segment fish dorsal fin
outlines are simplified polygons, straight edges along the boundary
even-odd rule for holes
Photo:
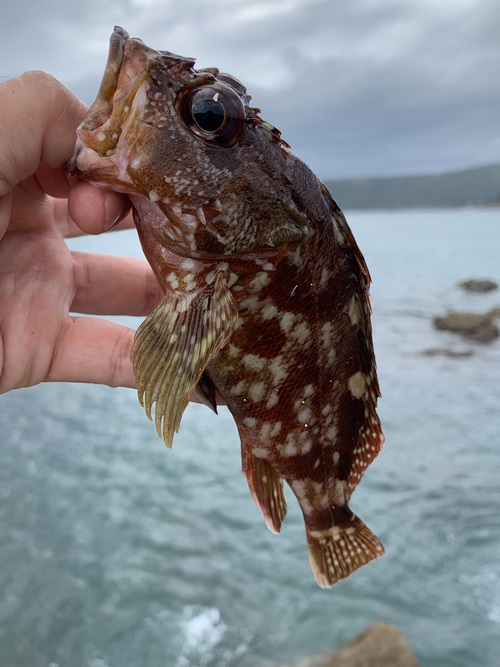
[[[157,432],[164,440],[167,446],[171,447],[174,433],[178,431],[182,415],[206,367],[230,338],[238,315],[237,305],[229,289],[224,270],[211,274],[211,280],[200,288],[188,291],[169,291],[161,302],[142,324],[137,331],[131,354],[140,402],[145,408],[148,417],[152,420],[152,407],[155,402],[155,421]]]

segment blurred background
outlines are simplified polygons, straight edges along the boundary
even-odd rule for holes
[[[106,60],[109,35],[117,23],[152,47],[196,57],[200,67],[217,66],[244,81],[264,118],[278,127],[293,150],[327,183],[343,208],[371,270],[374,338],[383,398],[379,405],[387,443],[352,498],[352,507],[383,540],[388,554],[329,591],[318,590],[310,574],[302,519],[293,497],[280,537],[269,534],[241,476],[239,441],[231,415],[223,408],[217,417],[201,406],[189,406],[172,451],[166,451],[131,390],[81,385],[44,385],[0,395],[0,665],[7,667],[166,667],[256,667],[268,660],[287,665],[296,657],[330,649],[382,618],[393,623],[408,637],[421,664],[436,667],[497,667],[500,650],[500,497],[497,472],[500,461],[500,341],[479,342],[434,328],[434,317],[456,310],[485,315],[500,305],[500,291],[470,292],[458,286],[466,278],[487,278],[500,285],[500,89],[498,82],[500,4],[487,0],[430,2],[277,0],[272,3],[212,0],[63,3],[59,0],[38,3],[22,0],[0,9],[0,81],[32,68],[49,71],[90,105],[97,91]],[[134,231],[71,240],[73,249],[142,256]],[[134,328],[140,321],[121,317]]]
[[[90,105],[95,97],[105,63],[108,38],[116,23],[152,47],[198,58],[199,67],[217,66],[242,80],[265,118],[279,128],[296,153],[323,179],[442,172],[497,162],[500,150],[498,65],[499,53],[500,8],[495,0],[400,0],[354,0],[348,3],[333,3],[329,0],[253,0],[182,0],[121,0],[76,2],[19,0],[1,7],[0,77],[5,78],[29,69],[43,69],[54,75]]]

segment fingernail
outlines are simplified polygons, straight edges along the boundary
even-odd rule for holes
[[[110,202],[108,199],[109,196],[106,192],[105,199],[105,217],[106,221],[102,231],[107,231],[117,224],[125,217],[128,212],[130,205],[128,199],[124,200],[122,204],[121,208],[116,216],[110,220],[108,220],[109,216]]]

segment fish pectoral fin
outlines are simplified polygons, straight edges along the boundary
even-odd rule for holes
[[[384,555],[384,547],[380,541],[375,535],[354,513],[348,525],[340,527],[336,526],[323,531],[314,531],[306,529],[310,564],[315,580],[321,588],[329,588],[340,580],[347,577],[356,570],[376,558]]]
[[[265,459],[250,455],[244,458],[243,471],[247,478],[249,488],[256,504],[262,512],[267,526],[271,532],[276,533],[280,532],[281,525],[287,511],[287,507],[282,478],[278,474]]]
[[[137,330],[131,354],[140,402],[145,408],[148,417],[152,420],[152,407],[155,402],[155,421],[157,432],[164,440],[167,446],[171,447],[174,433],[178,431],[182,415],[189,401],[190,396],[200,380],[207,365],[227,342],[231,335],[238,316],[237,305],[228,287],[224,272],[218,272],[211,283],[198,290],[168,293]]]

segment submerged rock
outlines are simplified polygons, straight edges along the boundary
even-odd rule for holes
[[[435,357],[442,356],[452,358],[467,358],[473,356],[474,352],[471,348],[456,349],[454,348],[429,348],[422,351],[421,354],[428,357]]]
[[[459,286],[465,290],[471,292],[485,292],[492,291],[498,288],[497,283],[491,280],[485,279],[470,279],[459,283]]]
[[[480,314],[463,311],[452,312],[442,316],[435,317],[433,321],[434,325],[437,329],[450,331],[459,334],[468,339],[480,342],[489,342],[495,339],[499,336],[499,330],[493,320],[495,316],[496,309],[487,313]]]
[[[330,653],[325,653],[301,659],[289,667],[420,667],[415,657],[412,649],[408,641],[398,628],[386,622],[378,622],[371,626],[358,636]]]

